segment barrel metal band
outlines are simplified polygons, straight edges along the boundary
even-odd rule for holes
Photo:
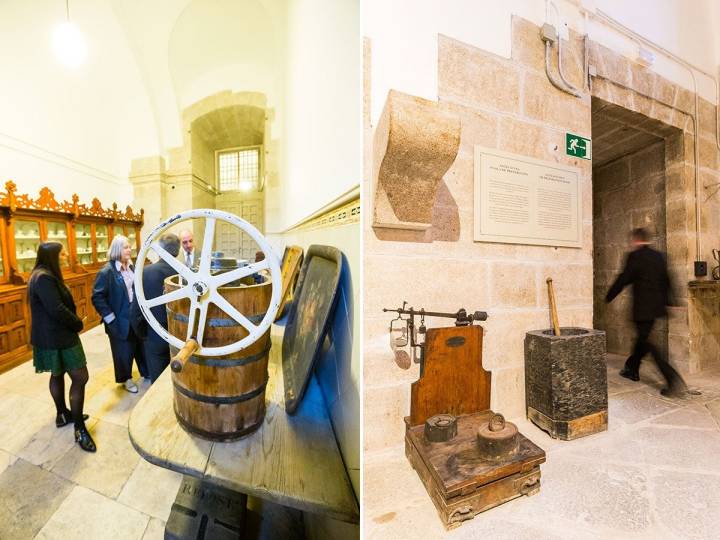
[[[243,402],[259,396],[264,392],[268,382],[268,378],[266,378],[263,384],[250,392],[234,396],[212,396],[196,393],[178,384],[177,382],[173,380],[173,384],[175,388],[179,392],[185,396],[200,402],[215,404],[233,404]]]
[[[241,358],[231,358],[227,359],[209,358],[194,356],[194,355],[190,357],[189,362],[195,364],[203,366],[223,368],[242,366],[258,361],[265,357],[269,352],[271,348],[271,343],[268,339],[268,344],[261,352]]]
[[[212,327],[231,327],[242,326],[241,324],[233,319],[221,318],[210,318],[207,322],[207,326]],[[184,314],[176,312],[172,312],[172,318],[180,322],[187,324],[189,323],[189,318]],[[246,317],[248,320],[257,325],[264,319],[266,313]]]

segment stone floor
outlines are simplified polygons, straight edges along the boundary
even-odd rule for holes
[[[514,500],[479,515],[453,530],[446,533],[420,480],[405,458],[403,447],[398,447],[364,455],[364,539],[463,538],[522,539],[629,539],[720,538],[720,369],[688,378],[689,387],[701,391],[702,395],[670,400],[659,395],[660,379],[651,362],[643,363],[640,382],[627,381],[617,375],[624,358],[608,355],[609,431],[573,441],[554,440],[523,418],[512,419],[523,433],[547,452],[547,462],[541,466],[542,484],[539,494]]]
[[[47,386],[48,374],[36,375],[30,362],[0,375],[0,539],[7,540],[84,538],[108,540],[115,539],[163,539],[164,527],[181,481],[181,475],[152,465],[141,459],[130,443],[127,428],[130,411],[150,385],[140,378],[138,394],[131,394],[115,383],[107,338],[100,326],[82,335],[90,376],[86,391],[85,411],[90,415],[87,425],[98,447],[97,454],[88,454],[75,445],[71,425],[57,430],[54,424],[55,411]],[[139,375],[136,370],[133,377],[138,381]]]

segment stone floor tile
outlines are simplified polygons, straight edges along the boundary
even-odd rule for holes
[[[55,465],[51,470],[55,473],[78,484],[96,491],[113,499],[117,497],[139,461],[140,457],[131,445],[128,435],[127,429],[108,422],[99,420],[91,430],[91,434],[97,446],[97,453],[91,453],[85,452],[76,445],[67,452]]]
[[[369,540],[416,540],[420,538],[436,539],[445,538],[455,540],[465,539],[472,540],[482,538],[497,540],[548,540],[563,539],[562,535],[542,529],[540,524],[522,523],[493,519],[487,513],[481,514],[450,531],[446,531],[435,513],[415,511],[411,514],[388,513],[381,517],[379,521],[371,524],[366,521],[363,537]],[[577,534],[576,538],[586,538]]]
[[[151,464],[142,458],[123,488],[117,500],[122,503],[146,514],[165,521],[169,518],[171,508],[181,484],[183,475]]]
[[[650,423],[653,424],[702,429],[712,429],[717,430],[718,426],[709,410],[705,406],[698,404],[694,404],[678,410],[667,413],[653,419]]]
[[[151,518],[148,524],[144,534],[141,540],[164,540],[164,536],[165,528],[166,523],[156,518]]]
[[[33,538],[53,514],[72,490],[72,483],[19,458],[0,475],[0,537],[4,540],[25,540]]]
[[[541,466],[542,475],[540,492],[535,496],[517,501],[513,508],[513,519],[527,523],[541,523],[550,516],[573,523],[575,528],[609,534],[616,532],[637,533],[647,530],[651,525],[651,509],[649,500],[648,482],[643,468],[598,462],[591,460],[577,460],[565,455],[564,459],[554,459]]]
[[[125,428],[127,428],[130,414],[132,410],[142,397],[148,388],[138,384],[139,392],[135,394],[129,392],[121,385],[111,383],[107,385],[93,396],[86,400],[85,405],[85,409],[88,414],[105,422],[109,422]]]
[[[36,432],[50,425],[54,426],[55,410],[49,399],[47,403],[16,394],[11,393],[3,395],[0,401],[0,448],[15,455],[31,441]]]
[[[720,428],[720,399],[716,399],[706,403],[705,406],[715,421],[718,427]]]
[[[0,450],[0,475],[4,471],[10,466],[17,460],[17,456],[4,451]]]
[[[616,422],[621,422],[625,424],[630,424],[642,421],[668,412],[679,407],[679,405],[664,400],[654,396],[641,389],[613,395],[613,399],[609,400],[608,409],[608,415],[609,423]]]
[[[141,540],[151,518],[143,514],[82,486],[76,486],[36,536],[35,540],[65,540],[73,538],[81,538],[85,540]],[[95,517],[88,520],[88,516]]]
[[[717,538],[720,534],[720,476],[700,474],[663,472],[652,476],[651,481],[652,489],[655,501],[655,511],[658,521],[677,538],[708,539]]]
[[[38,376],[35,372],[32,364],[29,362],[18,366],[8,371],[1,374],[0,379],[0,390],[4,394],[7,392],[12,392],[15,384],[18,383],[22,384],[27,380],[33,380],[37,381]]]
[[[631,456],[639,455],[644,463],[655,467],[659,467],[698,471],[711,471],[720,472],[718,461],[720,454],[720,432],[716,431],[648,426],[637,430],[628,439],[626,445],[627,454]]]
[[[25,376],[20,377],[15,380],[9,390],[13,393],[21,395],[40,401],[47,402],[52,404],[52,398],[49,391],[49,385],[50,373],[43,373],[37,374],[33,372],[26,372]],[[67,394],[70,384],[69,378],[65,376],[65,386],[66,401],[67,403]]]
[[[75,445],[74,432],[72,424],[58,429],[53,422],[34,433],[28,444],[18,452],[18,456],[33,464],[49,470],[61,459],[63,455]],[[91,430],[98,419],[90,418],[86,421],[87,428]]]
[[[376,453],[372,456],[366,456],[364,460],[364,478],[365,493],[373,492],[373,497],[365,497],[363,513],[371,519],[390,510],[397,511],[404,507],[411,506],[416,503],[430,500],[420,479],[404,455],[403,447],[395,447]],[[402,486],[402,497],[398,497],[398,486]]]

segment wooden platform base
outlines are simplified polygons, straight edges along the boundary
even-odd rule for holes
[[[571,440],[608,430],[608,414],[607,410],[602,411],[570,420],[554,420],[533,408],[528,406],[527,411],[527,416],[533,423],[546,432],[553,438],[564,440]]]
[[[406,456],[420,477],[434,504],[445,527],[451,529],[472,518],[481,512],[523,495],[533,495],[540,490],[540,464],[545,461],[545,452],[519,433],[519,449],[517,454],[500,463],[492,463],[481,458],[477,449],[476,436],[478,427],[489,420],[494,413],[489,410],[457,417],[458,434],[448,442],[435,443],[429,442],[424,438],[424,426],[407,426],[405,441]]]

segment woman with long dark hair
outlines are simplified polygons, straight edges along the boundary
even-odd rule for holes
[[[39,245],[35,265],[28,284],[28,300],[32,316],[31,339],[34,366],[37,373],[51,372],[49,389],[57,410],[56,423],[57,428],[74,423],[76,441],[84,451],[96,452],[96,446],[84,423],[88,416],[83,414],[85,388],[88,378],[85,354],[78,333],[83,327],[83,322],[77,315],[73,298],[63,279],[61,268],[66,262],[68,256],[62,244],[55,242],[46,242]],[[72,381],[69,393],[70,409],[65,405],[65,372]]]

